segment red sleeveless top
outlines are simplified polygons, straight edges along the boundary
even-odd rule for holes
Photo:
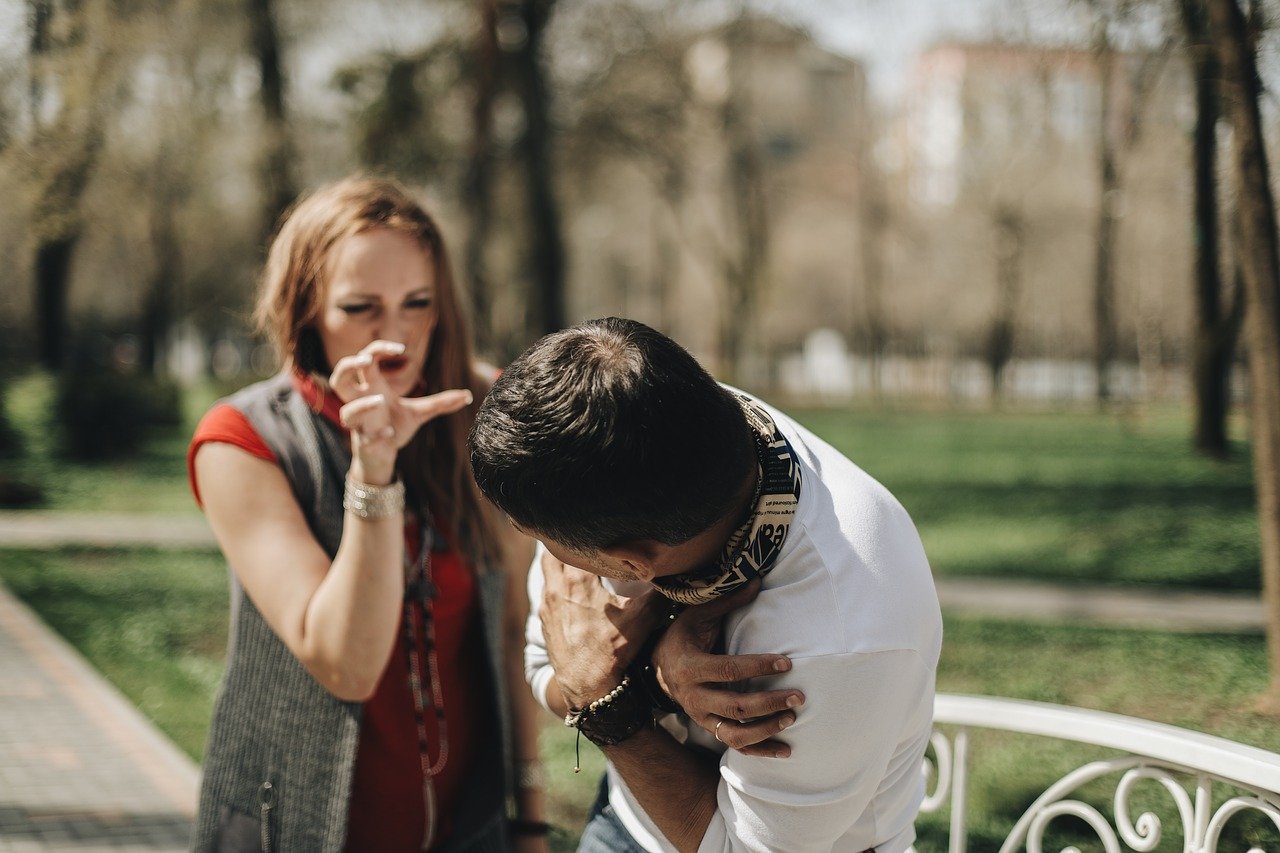
[[[401,625],[374,695],[364,704],[361,731],[355,765],[346,847],[350,851],[419,851],[425,819],[422,770],[413,696],[408,682],[409,662]],[[477,588],[472,568],[450,544],[449,549],[431,554],[432,577],[438,591],[433,607],[437,663],[449,746],[447,762],[434,779],[437,807],[437,845],[447,842],[468,766],[481,749],[481,738],[495,737],[499,725],[493,698],[488,695],[484,643]],[[221,403],[207,413],[197,427],[187,453],[189,481],[197,502],[201,502],[194,467],[196,452],[207,442],[229,443],[272,463],[277,459],[240,411]],[[428,760],[434,765],[440,755],[441,739],[429,692],[432,682],[427,669],[423,606],[417,601],[412,607],[418,643],[419,676],[424,692]],[[309,377],[295,373],[294,384],[306,401],[336,425],[341,402],[331,391],[325,396]],[[419,554],[417,522],[406,520],[406,554]]]

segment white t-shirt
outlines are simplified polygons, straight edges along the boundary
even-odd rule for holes
[[[731,654],[781,653],[793,660],[791,672],[753,681],[752,689],[799,688],[807,697],[794,724],[779,736],[793,748],[789,759],[747,757],[725,748],[713,737],[683,718],[668,716],[663,725],[677,737],[721,753],[718,808],[701,843],[699,851],[833,851],[903,853],[915,842],[914,819],[925,791],[921,760],[931,732],[935,674],[943,628],[931,574],[915,526],[892,494],[841,454],[779,411],[768,409],[797,454],[802,470],[802,489],[795,517],[779,557],[756,600],[725,619],[726,651]],[[553,675],[546,653],[538,614],[543,584],[539,550],[529,577],[531,610],[526,637],[526,673],[535,697],[546,706],[546,688]],[[609,766],[609,798],[618,816],[638,843],[650,852],[675,850],[641,808],[614,767]],[[643,585],[605,582],[620,595],[635,594]]]

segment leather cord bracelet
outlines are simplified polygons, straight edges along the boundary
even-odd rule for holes
[[[513,818],[507,820],[507,827],[510,834],[519,837],[544,837],[550,834],[550,824],[544,821],[530,820]]]
[[[652,660],[653,651],[665,632],[665,628],[654,632],[645,643],[638,655],[628,668],[627,673],[655,712],[683,714],[683,708],[663,690],[658,680],[656,669]]]
[[[585,735],[592,743],[602,747],[615,745],[629,738],[641,729],[652,724],[653,717],[649,701],[640,691],[631,687],[632,682],[630,676],[625,676],[620,684],[603,697],[592,702],[584,708],[571,708],[565,719],[566,727],[577,728],[580,736]],[[580,771],[580,763],[575,755],[575,773]]]

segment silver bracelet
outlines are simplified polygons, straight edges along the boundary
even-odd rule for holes
[[[343,505],[344,509],[363,519],[380,519],[403,512],[405,490],[403,482],[398,479],[386,486],[378,486],[361,483],[353,480],[348,476],[345,482]]]
[[[516,782],[518,790],[546,790],[546,775],[542,762],[537,760],[517,761],[516,766]]]

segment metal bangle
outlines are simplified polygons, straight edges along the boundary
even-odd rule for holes
[[[363,519],[380,519],[403,512],[405,490],[403,482],[398,479],[386,486],[377,486],[354,481],[348,476],[345,482],[343,505],[344,509]]]

